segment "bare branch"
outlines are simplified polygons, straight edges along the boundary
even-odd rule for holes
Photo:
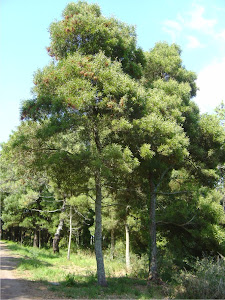
[[[187,230],[185,227],[185,226],[190,225],[192,221],[193,221],[196,216],[195,214],[190,220],[182,224],[179,224],[171,222],[158,221],[157,224],[166,224],[170,225],[168,224],[176,226],[181,227],[186,230]]]
[[[169,171],[169,170],[173,168],[170,167],[168,168],[163,172],[158,184],[156,186],[154,192],[157,193],[157,191],[162,183],[164,178]]]
[[[156,192],[156,194],[161,195],[172,195],[181,194],[190,193],[194,191],[177,191],[175,192]]]
[[[73,206],[75,213],[76,213],[84,219],[85,224],[90,225],[90,224],[86,222],[86,220],[90,221],[91,220],[87,218],[74,207]]]
[[[53,213],[59,211],[63,210],[62,209],[58,209],[50,211],[45,210],[33,209],[29,209],[27,210],[33,211],[42,212]]]

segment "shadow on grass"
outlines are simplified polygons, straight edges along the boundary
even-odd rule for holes
[[[20,258],[18,263],[17,268],[24,270],[32,270],[38,268],[44,267],[48,267],[52,266],[52,264],[42,261],[38,259],[34,258],[24,257],[26,258]]]
[[[61,253],[57,253],[53,254],[49,249],[47,250],[44,248],[41,249],[37,248],[27,247],[26,249],[26,246],[21,246],[18,244],[11,244],[7,243],[7,246],[10,250],[15,251],[22,251],[23,253],[27,253],[29,257],[29,253],[31,255],[38,255],[38,257],[42,258],[53,259],[61,257],[62,255]],[[41,252],[43,251],[46,251],[46,253]]]
[[[153,287],[148,287],[146,281],[134,278],[124,277],[118,277],[120,278],[113,277],[107,278],[108,286],[103,288],[98,285],[96,276],[83,276],[72,274],[68,274],[65,279],[58,285],[51,285],[50,290],[54,291],[65,297],[75,298],[89,298],[102,299],[113,298],[120,299],[118,298],[128,299],[132,298],[133,299],[137,298],[140,299],[148,299],[153,297],[157,297],[157,299],[164,298],[162,291],[157,288]]]

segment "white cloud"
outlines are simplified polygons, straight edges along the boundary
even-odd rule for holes
[[[225,100],[225,83],[224,79],[225,61],[225,57],[219,61],[214,61],[199,72],[197,81],[197,85],[200,89],[197,93],[195,100],[199,107],[201,112],[203,113],[207,112],[212,113],[215,108],[220,104],[222,100]]]
[[[204,11],[205,13],[205,8],[202,6],[197,4],[193,4],[193,10],[187,13],[188,18],[183,19],[184,25],[186,27],[203,32],[207,34],[212,34],[214,31],[214,26],[216,25],[217,21],[216,19],[207,19],[203,17]]]
[[[171,37],[172,41],[175,42],[177,38],[180,34],[181,30],[182,32],[182,28],[181,24],[175,21],[171,20],[165,20],[163,23],[163,30],[168,33]]]
[[[221,31],[216,35],[217,38],[223,40],[221,41],[225,41],[225,29]]]
[[[177,22],[172,20],[166,20],[164,23],[165,26],[175,30],[175,31],[180,32],[182,29],[181,25]]]
[[[198,48],[203,46],[196,38],[191,35],[187,36],[188,33],[201,34],[208,35],[211,39],[216,37],[225,39],[225,30],[217,34],[215,30],[215,26],[217,23],[216,19],[209,18],[205,18],[204,15],[205,11],[205,7],[195,3],[196,4],[192,4],[192,8],[188,12],[182,13],[178,13],[175,20],[166,20],[161,24],[163,25],[162,29],[170,35],[173,42],[175,42],[180,36],[181,30],[184,37],[188,38],[189,42],[188,44],[188,48]]]
[[[204,47],[204,45],[200,43],[200,42],[196,37],[192,36],[187,36],[188,41],[188,45],[187,43],[186,47],[192,49],[200,48]]]

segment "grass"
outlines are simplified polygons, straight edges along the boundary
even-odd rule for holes
[[[17,268],[21,278],[37,281],[41,281],[48,285],[49,289],[55,292],[59,297],[78,298],[107,299],[111,298],[118,299],[122,298],[133,299],[145,299],[156,298],[158,299],[165,298],[161,287],[154,286],[148,287],[145,280],[132,277],[126,274],[124,261],[118,260],[111,260],[106,255],[105,260],[105,265],[108,287],[104,288],[98,286],[96,275],[96,263],[94,254],[89,251],[79,251],[75,254],[71,254],[71,258],[68,262],[67,257],[67,253],[63,250],[58,254],[53,254],[51,249],[48,250],[22,246],[13,242],[5,241],[10,249],[15,254],[20,255],[20,259]]]

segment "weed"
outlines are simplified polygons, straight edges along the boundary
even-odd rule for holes
[[[67,286],[75,286],[76,284],[75,277],[74,279],[74,274],[67,274],[65,278],[65,283],[63,283]]]

